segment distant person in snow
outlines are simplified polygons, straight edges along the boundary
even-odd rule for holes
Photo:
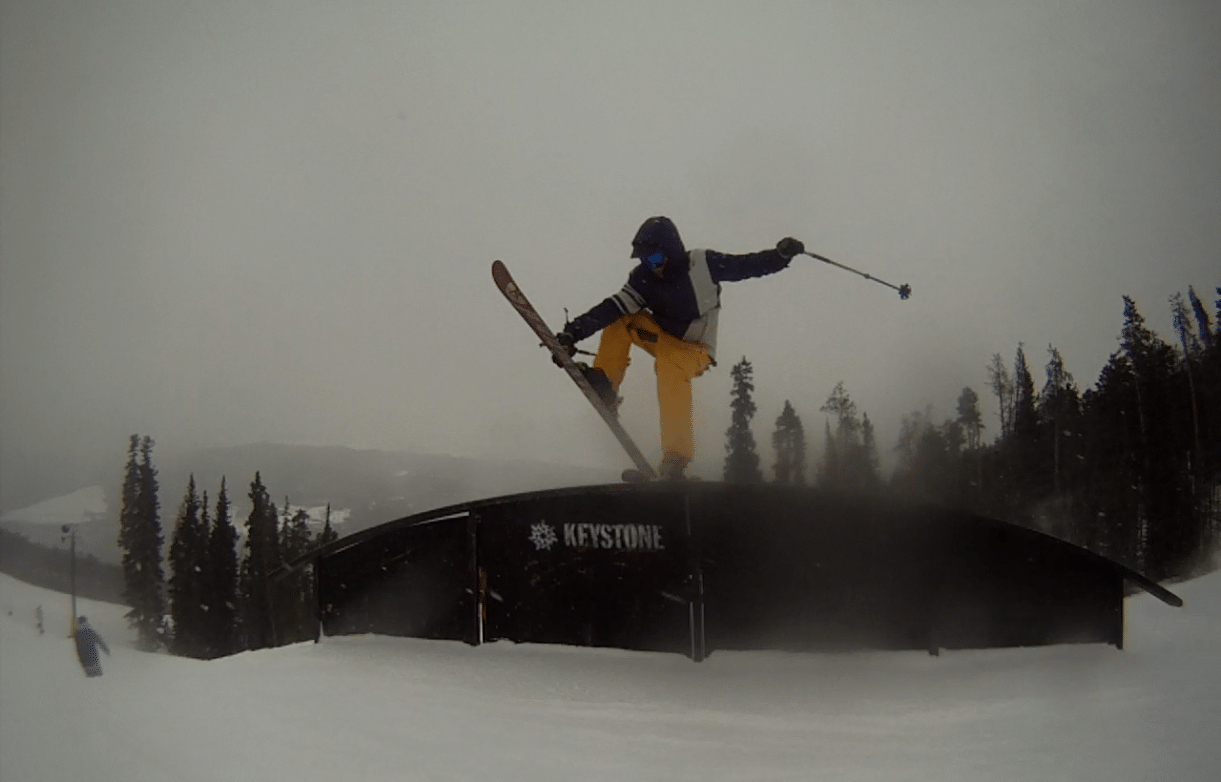
[[[746,255],[732,255],[701,249],[687,251],[672,220],[660,215],[646,220],[633,239],[631,257],[640,260],[621,290],[567,324],[556,337],[571,356],[576,353],[575,343],[601,330],[600,345],[592,367],[581,367],[591,384],[613,411],[619,404],[618,390],[626,373],[631,345],[640,347],[655,358],[663,457],[659,472],[664,479],[683,479],[686,466],[694,457],[693,409],[691,380],[715,364],[717,318],[720,307],[720,283],[768,275],[785,269],[793,257],[805,251],[802,241],[785,237],[772,249]]]
[[[44,624],[44,615],[40,603],[36,608],[35,617],[36,615],[36,624],[39,634],[41,635],[45,633]]]
[[[77,622],[75,632],[75,642],[79,661],[88,677],[102,676],[102,672],[97,651],[98,645],[109,657],[110,653],[104,641],[89,624],[85,616],[79,616]]]

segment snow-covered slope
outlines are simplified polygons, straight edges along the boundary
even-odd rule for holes
[[[974,652],[819,655],[717,652],[701,665],[678,656],[501,643],[474,648],[455,643],[378,637],[335,638],[204,663],[135,651],[118,606],[82,601],[81,607],[112,647],[102,679],[85,680],[67,638],[68,598],[0,576],[0,779],[10,782],[41,780],[468,780],[747,780],[1214,780],[1221,777],[1221,573],[1177,586],[1188,605],[1176,611],[1145,595],[1128,600],[1128,647],[1124,652],[1102,645]],[[34,628],[35,606],[42,604],[48,629],[41,637]]]
[[[0,522],[18,522],[30,524],[59,526],[65,524],[85,523],[106,515],[107,507],[104,490],[101,486],[90,486],[65,495],[46,500],[24,508],[3,513],[0,517]]]

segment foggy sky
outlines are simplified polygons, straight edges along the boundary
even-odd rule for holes
[[[1083,390],[1116,348],[1124,293],[1135,297],[1154,330],[1171,337],[1166,298],[1192,284],[1211,307],[1221,275],[1221,6],[1214,2],[617,2],[244,2],[0,0],[0,430],[6,456],[31,446],[122,455],[127,434],[141,432],[172,448],[264,441],[348,445],[626,467],[616,442],[491,284],[489,264],[501,258],[555,328],[623,285],[634,230],[651,214],[670,215],[689,246],[751,253],[792,234],[820,253],[915,290],[912,299],[804,257],[780,275],[725,286],[717,368],[696,381],[698,474],[719,476],[729,415],[729,367],[744,354],[756,369],[756,439],[764,445],[786,398],[816,438],[822,431],[821,405],[838,380],[876,424],[882,449],[892,448],[902,414],[929,406],[944,419],[967,384],[988,403],[985,437],[997,433],[984,365],[1023,342],[1040,386],[1048,342],[1057,345]],[[624,422],[648,455],[659,458],[652,360],[637,351],[625,390]]]

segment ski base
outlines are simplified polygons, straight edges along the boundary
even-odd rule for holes
[[[492,266],[492,273],[495,283],[509,302],[551,353],[555,361],[570,377],[607,425],[636,466],[631,472],[650,480],[656,478],[656,473],[619,421],[615,412],[600,397],[578,366],[558,342],[554,334],[512,278],[503,262],[496,260]]]

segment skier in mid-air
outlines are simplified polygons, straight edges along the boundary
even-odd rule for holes
[[[687,251],[672,220],[660,215],[646,220],[633,239],[631,257],[639,260],[622,289],[567,324],[555,337],[570,356],[576,353],[576,343],[601,330],[600,345],[592,366],[582,369],[590,383],[613,411],[619,403],[618,390],[626,373],[631,345],[637,345],[655,358],[663,457],[659,472],[664,479],[683,479],[686,466],[694,459],[693,410],[691,380],[715,364],[717,321],[720,304],[720,283],[773,274],[787,267],[793,257],[804,252],[803,242],[790,237],[780,240],[775,248],[751,254],[733,255],[702,249]]]
[[[86,616],[80,616],[77,620],[74,636],[79,661],[88,677],[97,677],[102,675],[102,671],[97,650],[98,645],[109,656],[110,652],[107,646],[100,636],[89,624]]]

